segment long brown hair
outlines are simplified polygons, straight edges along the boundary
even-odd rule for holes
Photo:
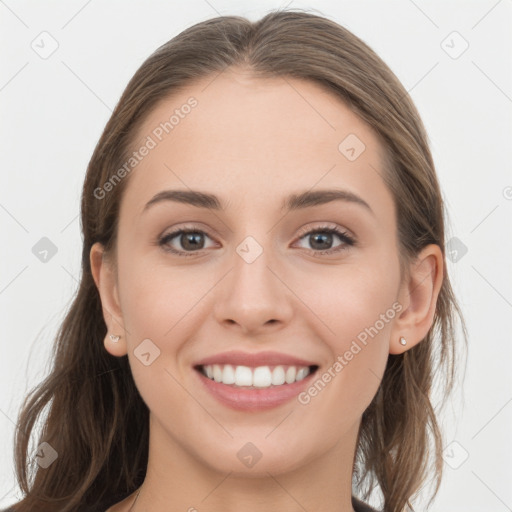
[[[15,507],[15,511],[78,511],[87,506],[109,506],[132,493],[144,480],[148,458],[149,412],[133,381],[127,357],[113,357],[102,346],[106,331],[99,294],[92,277],[89,257],[92,244],[101,241],[108,255],[115,255],[120,200],[130,176],[126,176],[101,199],[94,193],[114,175],[131,154],[137,130],[158,102],[197,79],[218,74],[229,67],[241,66],[260,77],[295,77],[315,81],[332,91],[375,130],[387,152],[383,178],[392,193],[396,210],[402,278],[417,254],[428,243],[438,244],[445,255],[445,210],[426,133],[413,102],[395,75],[370,47],[346,29],[331,20],[298,10],[272,11],[256,23],[237,16],[218,17],[193,25],[156,50],[139,68],[127,86],[103,132],[87,168],[81,203],[81,227],[84,234],[80,286],[55,339],[52,368],[47,378],[27,395],[20,412],[15,433],[15,472],[24,497]],[[439,376],[444,404],[454,385],[457,363],[455,316],[460,318],[464,342],[468,334],[448,277],[445,258],[444,278],[437,302],[433,325],[424,340],[402,354],[389,356],[381,385],[362,418],[354,465],[354,488],[359,497],[368,499],[376,486],[381,492],[385,511],[403,512],[432,473],[436,481],[431,501],[438,491],[442,475],[442,438],[432,401],[434,375]],[[47,443],[59,456],[48,468],[38,467],[28,453],[29,439],[35,423],[47,408],[36,446]]]

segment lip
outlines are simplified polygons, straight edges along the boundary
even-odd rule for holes
[[[310,385],[317,372],[316,370],[312,372],[302,380],[289,384],[258,389],[247,389],[217,382],[205,376],[199,369],[195,368],[194,372],[208,391],[222,404],[234,410],[249,412],[253,411],[256,412],[277,407],[291,400]]]
[[[309,361],[285,354],[273,351],[264,351],[255,353],[251,353],[239,351],[228,351],[208,357],[192,365],[195,367],[217,364],[221,365],[228,364],[235,366],[246,366],[250,367],[288,365],[289,366],[319,366],[317,362]]]

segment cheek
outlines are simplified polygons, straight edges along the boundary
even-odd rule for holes
[[[215,284],[216,280],[210,269],[177,267],[171,268],[160,263],[151,265],[142,257],[134,257],[123,266],[119,265],[119,282],[123,284],[121,291],[122,312],[125,322],[129,361],[136,384],[147,404],[158,408],[158,397],[171,396],[173,401],[179,404],[182,399],[186,402],[186,396],[176,380],[182,380],[189,369],[182,364],[186,353],[185,349],[213,306],[211,302],[212,296],[208,292]],[[142,354],[150,352],[150,364],[145,366]]]
[[[119,280],[122,284],[121,295],[123,314],[128,329],[133,335],[148,337],[153,336],[157,339],[163,340],[176,323],[181,320],[206,292],[210,286],[211,277],[198,270],[188,270],[184,267],[171,268],[160,264],[152,264],[146,259],[133,255],[119,270]]]
[[[119,263],[120,297],[124,322],[125,322],[129,361],[135,383],[144,401],[152,411],[161,410],[163,401],[171,403],[174,408],[184,406],[187,402],[187,397],[182,388],[177,382],[180,378],[174,362],[179,353],[181,346],[188,337],[190,328],[187,313],[204,293],[200,291],[198,285],[188,287],[185,273],[178,270],[150,264],[141,255],[134,254]]]
[[[398,282],[398,274],[393,267],[383,268],[373,262],[363,265],[357,264],[335,268],[331,268],[329,272],[324,274],[318,273],[312,281],[303,289],[302,300],[323,323],[333,342],[333,346],[341,350],[345,348],[347,340],[355,339],[361,334],[360,338],[363,342],[365,329],[377,324],[377,330],[385,334],[389,331],[391,323],[395,315],[395,311],[392,307],[395,300]],[[380,320],[383,314],[385,319]]]
[[[400,306],[396,300],[396,292],[399,275],[396,268],[390,265],[385,269],[376,264],[358,267],[344,268],[338,275],[332,274],[328,280],[315,281],[315,287],[309,289],[305,302],[314,305],[313,311],[321,320],[323,338],[328,346],[331,356],[324,382],[329,381],[327,386],[332,387],[332,400],[349,404],[364,411],[371,401],[377,390],[388,359],[390,334],[395,318],[399,315]]]

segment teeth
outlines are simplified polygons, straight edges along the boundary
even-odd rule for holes
[[[281,365],[273,367],[264,366],[253,368],[245,366],[221,365],[215,364],[202,367],[202,371],[208,378],[224,384],[242,387],[269,388],[271,385],[276,386],[287,384],[302,380],[310,374],[310,367],[299,367],[291,366],[285,367]]]
[[[204,367],[204,369],[205,372],[207,377],[211,379],[213,378],[213,371],[212,366],[208,366]]]
[[[254,369],[253,376],[253,386],[262,388],[269,387],[272,383],[272,374],[269,367],[258,367]]]
[[[221,372],[221,379],[223,383],[228,384],[234,384],[236,380],[235,373],[235,372],[232,366],[228,365],[227,364]]]
[[[238,386],[253,386],[253,377],[251,369],[248,367],[241,366],[237,366],[235,370],[234,377],[234,384]]]
[[[297,372],[296,381],[298,381],[303,380],[309,373],[309,369],[307,368],[302,368]]]
[[[296,374],[297,371],[295,367],[292,366],[288,368],[286,372],[285,380],[287,384],[291,384],[291,383],[295,382]]]
[[[285,383],[285,372],[283,367],[281,366],[276,366],[273,371],[272,374],[272,384],[275,385],[281,385]]]

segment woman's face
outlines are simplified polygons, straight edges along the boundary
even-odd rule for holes
[[[332,93],[314,83],[295,79],[254,79],[240,70],[231,70],[206,78],[159,104],[144,122],[135,145],[137,165],[131,169],[121,205],[118,238],[118,270],[107,317],[114,316],[108,332],[123,334],[119,344],[106,343],[107,350],[118,356],[127,353],[135,382],[151,413],[152,458],[185,457],[217,471],[257,475],[291,470],[331,455],[343,455],[351,461],[361,417],[377,391],[387,362],[391,340],[401,335],[394,325],[402,309],[395,211],[392,197],[383,181],[382,148],[376,134]],[[276,359],[232,360],[237,378],[254,377],[254,372],[236,366],[258,367],[257,389],[230,385],[207,379],[195,366],[209,358],[232,350],[251,355],[267,352],[277,352]],[[217,197],[218,209],[211,200],[204,206],[159,195],[165,191],[198,192]],[[267,385],[294,376],[288,356],[303,360],[297,367],[315,365],[318,369],[297,384]],[[320,191],[345,191],[346,196],[328,202]],[[217,372],[230,379],[221,361],[230,362],[223,354]],[[194,234],[167,235],[189,228]]]

